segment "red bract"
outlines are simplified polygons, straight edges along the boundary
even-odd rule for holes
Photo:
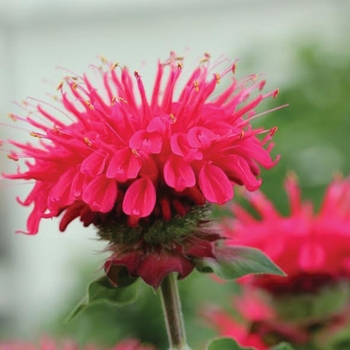
[[[311,202],[301,200],[300,189],[294,176],[289,176],[286,181],[286,189],[289,200],[291,212],[289,216],[282,216],[268,199],[260,192],[253,193],[248,196],[248,200],[261,218],[255,218],[236,203],[232,206],[235,217],[224,225],[226,236],[233,238],[228,244],[246,245],[258,248],[268,255],[287,275],[287,277],[278,277],[270,275],[244,278],[241,283],[252,283],[275,293],[301,293],[314,292],[326,285],[331,285],[338,281],[350,279],[350,180],[337,178],[329,185],[318,213],[314,213]]]
[[[13,141],[3,142],[4,147],[8,144],[15,146],[18,151],[9,151],[9,159],[32,159],[25,162],[26,170],[3,176],[9,179],[33,180],[35,184],[27,199],[18,202],[25,206],[34,205],[27,222],[27,234],[37,234],[41,219],[55,217],[64,213],[60,226],[62,232],[71,221],[78,217],[87,226],[112,213],[130,226],[135,226],[142,220],[151,220],[158,217],[168,220],[176,214],[185,215],[195,205],[203,205],[206,201],[221,204],[233,198],[233,185],[244,185],[249,190],[255,190],[260,187],[259,166],[270,168],[277,162],[268,155],[273,145],[269,142],[276,128],[270,130],[254,129],[251,124],[256,108],[262,100],[277,94],[277,90],[266,94],[259,94],[265,81],[257,81],[256,74],[239,81],[231,76],[236,64],[231,62],[220,74],[214,71],[220,62],[212,66],[208,54],[202,59],[180,91],[176,94],[175,89],[182,72],[182,60],[172,53],[166,62],[159,62],[152,94],[147,98],[141,75],[137,72],[130,74],[127,68],[104,61],[102,67],[92,67],[98,81],[95,85],[88,76],[67,76],[58,87],[59,95],[57,107],[41,102],[35,106],[25,105],[29,112],[25,118],[12,114],[12,119],[24,124],[24,128],[33,130],[30,134],[40,140],[35,144]],[[228,78],[228,85],[214,96],[214,91],[222,78]],[[263,140],[258,137],[262,134],[266,134]],[[259,92],[251,98],[252,92]]]

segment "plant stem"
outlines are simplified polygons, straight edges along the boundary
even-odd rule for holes
[[[182,350],[189,349],[187,344],[183,318],[180,299],[179,294],[177,282],[177,278],[175,273],[171,273],[164,279],[160,286],[162,306],[165,320],[168,337],[169,340],[170,350]]]

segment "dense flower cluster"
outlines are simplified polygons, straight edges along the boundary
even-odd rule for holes
[[[261,192],[249,193],[248,199],[253,208],[258,212],[261,218],[256,218],[237,204],[233,204],[233,211],[235,218],[225,223],[225,235],[234,239],[226,241],[230,244],[237,244],[255,247],[261,250],[266,254],[286,273],[288,277],[279,277],[270,275],[254,277],[242,280],[242,283],[249,282],[266,289],[273,293],[301,293],[317,291],[320,287],[343,279],[350,280],[350,179],[336,178],[328,187],[318,214],[314,214],[312,204],[308,201],[302,201],[300,190],[295,177],[292,175],[286,178],[286,189],[289,200],[291,212],[289,216],[282,216],[269,200]]]
[[[243,345],[255,346],[258,350],[265,350],[283,340],[297,346],[308,348],[327,349],[334,348],[337,341],[347,348],[350,340],[349,334],[337,339],[347,329],[350,322],[349,314],[350,306],[350,178],[336,177],[328,187],[318,213],[314,213],[312,203],[301,200],[301,192],[295,176],[291,174],[286,180],[285,184],[291,211],[288,216],[283,216],[265,196],[259,191],[247,195],[248,201],[255,213],[251,213],[236,203],[232,206],[234,217],[223,224],[227,239],[225,243],[251,246],[260,249],[266,254],[286,273],[288,277],[281,277],[269,275],[245,277],[239,280],[245,297],[235,297],[233,308],[241,317],[237,319],[226,310],[216,308],[207,311],[206,316],[221,335],[227,335],[237,339]],[[257,302],[253,302],[258,294],[265,296]]]
[[[239,81],[233,77],[236,64],[225,59],[212,64],[207,53],[191,74],[181,91],[176,88],[183,70],[183,59],[172,53],[165,62],[159,62],[152,94],[147,97],[140,73],[129,74],[128,68],[102,60],[102,67],[92,67],[98,81],[95,86],[89,76],[67,76],[59,86],[58,108],[41,102],[35,106],[25,105],[29,112],[26,118],[11,114],[12,119],[34,129],[29,134],[40,140],[36,145],[11,140],[3,143],[3,147],[15,146],[17,151],[11,150],[8,156],[11,160],[33,159],[25,162],[27,171],[2,175],[8,179],[34,180],[34,187],[26,199],[20,203],[33,208],[27,222],[27,234],[37,234],[41,219],[62,215],[60,230],[64,231],[71,221],[79,217],[85,226],[96,225],[101,238],[110,241],[111,258],[105,264],[106,273],[116,285],[119,280],[120,266],[127,269],[131,276],[140,276],[155,288],[169,272],[178,272],[181,278],[187,276],[194,268],[193,258],[215,258],[212,245],[221,237],[208,228],[207,203],[223,204],[232,198],[234,185],[242,185],[250,191],[258,189],[261,183],[259,176],[260,166],[270,168],[277,162],[269,156],[273,145],[270,141],[276,129],[253,128],[251,120],[259,116],[254,110],[263,99],[276,96],[277,90],[264,94],[260,94],[266,82],[254,74]],[[217,85],[224,78],[230,77],[229,84],[220,93],[213,95]],[[214,72],[218,67],[228,63],[221,73]]]
[[[115,346],[111,348],[107,348],[101,347],[94,345],[79,346],[75,341],[69,341],[57,342],[48,338],[46,338],[37,343],[38,344],[22,341],[0,342],[0,350],[154,350],[153,346],[142,345],[136,340],[132,339],[128,339],[121,342]]]
[[[102,67],[93,67],[100,81],[95,86],[88,76],[67,76],[59,86],[58,107],[42,103],[31,108],[27,102],[28,114],[25,118],[11,113],[12,119],[32,129],[30,134],[41,141],[35,144],[14,141],[2,142],[3,146],[9,143],[19,149],[10,151],[8,157],[14,160],[29,158],[33,161],[26,161],[27,171],[3,175],[9,179],[35,180],[35,185],[29,195],[21,204],[34,206],[27,223],[27,234],[37,234],[41,218],[51,218],[64,213],[60,226],[62,232],[72,220],[79,217],[85,226],[103,219],[104,214],[112,212],[132,226],[136,226],[141,218],[160,217],[168,220],[175,214],[184,215],[192,204],[203,204],[207,201],[221,204],[233,198],[233,184],[243,185],[249,190],[255,190],[260,186],[259,165],[269,169],[276,163],[270,159],[271,142],[265,150],[262,146],[269,142],[275,130],[252,129],[251,120],[260,102],[270,96],[276,97],[277,90],[266,94],[259,94],[248,100],[253,92],[261,90],[265,83],[253,75],[241,80],[232,79],[227,88],[214,97],[213,93],[220,80],[234,71],[236,63],[230,63],[220,74],[213,71],[218,66],[210,64],[209,55],[205,55],[198,67],[194,70],[176,99],[175,88],[183,69],[182,59],[172,52],[168,60],[159,63],[151,98],[147,98],[141,75],[137,72],[130,74],[128,68],[107,62],[104,58]],[[258,134],[265,134],[263,141],[258,138]]]

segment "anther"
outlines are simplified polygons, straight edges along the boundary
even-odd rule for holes
[[[219,73],[215,73],[215,77],[217,81],[217,85],[218,84],[220,83],[221,75]]]
[[[17,162],[19,159],[16,155],[12,154],[8,154],[7,157],[9,159]]]
[[[74,81],[71,85],[71,88],[74,90],[76,90],[78,86],[79,85],[75,82]]]
[[[115,62],[115,63],[111,65],[111,70],[113,70],[117,67],[119,66],[119,62]]]
[[[241,130],[239,138],[240,140],[244,138],[245,133],[244,130]]]
[[[124,98],[120,97],[119,96],[119,100],[124,103],[127,104],[127,102]]]
[[[259,84],[259,90],[261,91],[264,87],[266,83],[266,80],[262,80]]]
[[[63,135],[62,134],[58,128],[56,127],[58,126],[54,126],[53,129],[53,131],[59,135]]]
[[[108,61],[104,56],[100,56],[101,62],[105,64],[109,63],[108,62]]]
[[[94,109],[94,107],[91,103],[90,101],[86,100],[84,100],[84,102],[90,109]]]
[[[85,143],[88,147],[92,147],[92,143],[87,137],[83,137],[85,138],[83,139]]]
[[[173,124],[176,122],[176,118],[175,118],[174,114],[170,113],[169,116]]]
[[[236,63],[232,64],[231,70],[234,75],[236,71],[236,64],[234,64]]]
[[[17,120],[16,114],[15,116],[13,113],[9,113],[8,115],[15,123]]]
[[[278,128],[279,127],[275,126],[271,128],[270,131],[270,136],[272,136],[277,132]]]
[[[196,92],[199,92],[199,84],[197,80],[194,80],[193,84],[195,88]]]
[[[183,67],[183,65],[180,61],[179,63],[178,61],[177,66],[181,71]]]
[[[63,81],[61,81],[57,87],[56,90],[61,90],[63,86]]]
[[[140,155],[136,149],[132,149],[131,151],[135,157],[140,157]]]
[[[29,133],[30,135],[30,136],[38,138],[42,138],[42,136],[37,133],[33,131]]]
[[[139,72],[135,70],[134,72],[134,76],[137,78],[140,78],[140,76]]]
[[[117,98],[118,97],[114,96],[113,97],[111,101],[112,106],[115,105]]]

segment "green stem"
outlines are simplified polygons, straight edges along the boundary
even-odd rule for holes
[[[189,350],[186,339],[186,335],[185,330],[179,294],[177,283],[177,278],[175,272],[167,276],[163,281],[160,287],[161,295],[161,299],[162,305],[166,326],[169,342],[170,350]]]

